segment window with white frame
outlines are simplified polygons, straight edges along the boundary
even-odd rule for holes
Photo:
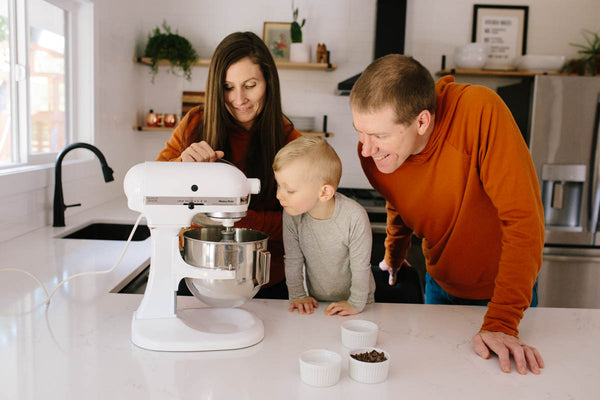
[[[0,0],[0,169],[53,162],[58,154],[67,144],[84,139],[90,139],[92,132],[93,66],[92,59],[93,37],[92,4],[86,0]]]

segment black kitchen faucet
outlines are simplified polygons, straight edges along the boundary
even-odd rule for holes
[[[113,170],[109,167],[103,154],[98,148],[90,144],[81,142],[77,142],[67,146],[60,152],[57,158],[55,166],[55,181],[54,192],[53,215],[53,227],[65,227],[65,220],[64,213],[67,207],[81,206],[81,203],[65,205],[63,196],[62,183],[62,176],[61,172],[62,168],[62,160],[68,152],[76,148],[85,148],[93,152],[99,159],[104,177],[105,182],[109,182],[114,180],[113,175]]]

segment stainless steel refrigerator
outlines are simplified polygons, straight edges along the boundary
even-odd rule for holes
[[[538,280],[539,306],[554,307],[600,308],[600,227],[599,223],[600,193],[600,142],[599,137],[600,101],[600,77],[566,76],[554,76],[540,75],[535,77],[531,106],[529,146],[539,181],[544,207],[546,236],[542,267]]]

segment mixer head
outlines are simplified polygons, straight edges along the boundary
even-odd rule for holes
[[[150,226],[165,225],[176,225],[187,226],[195,214],[203,213],[227,227],[246,215],[251,195],[260,192],[260,180],[246,177],[237,167],[224,163],[160,162],[146,162],[132,167],[127,174],[124,182],[129,208],[144,213]]]

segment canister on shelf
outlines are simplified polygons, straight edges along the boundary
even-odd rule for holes
[[[148,113],[146,114],[145,119],[146,126],[153,127],[159,126],[158,125],[158,119],[157,114],[154,113],[153,109],[150,109]]]
[[[169,113],[164,115],[164,126],[167,127],[174,127],[177,123],[177,114],[171,113]]]

